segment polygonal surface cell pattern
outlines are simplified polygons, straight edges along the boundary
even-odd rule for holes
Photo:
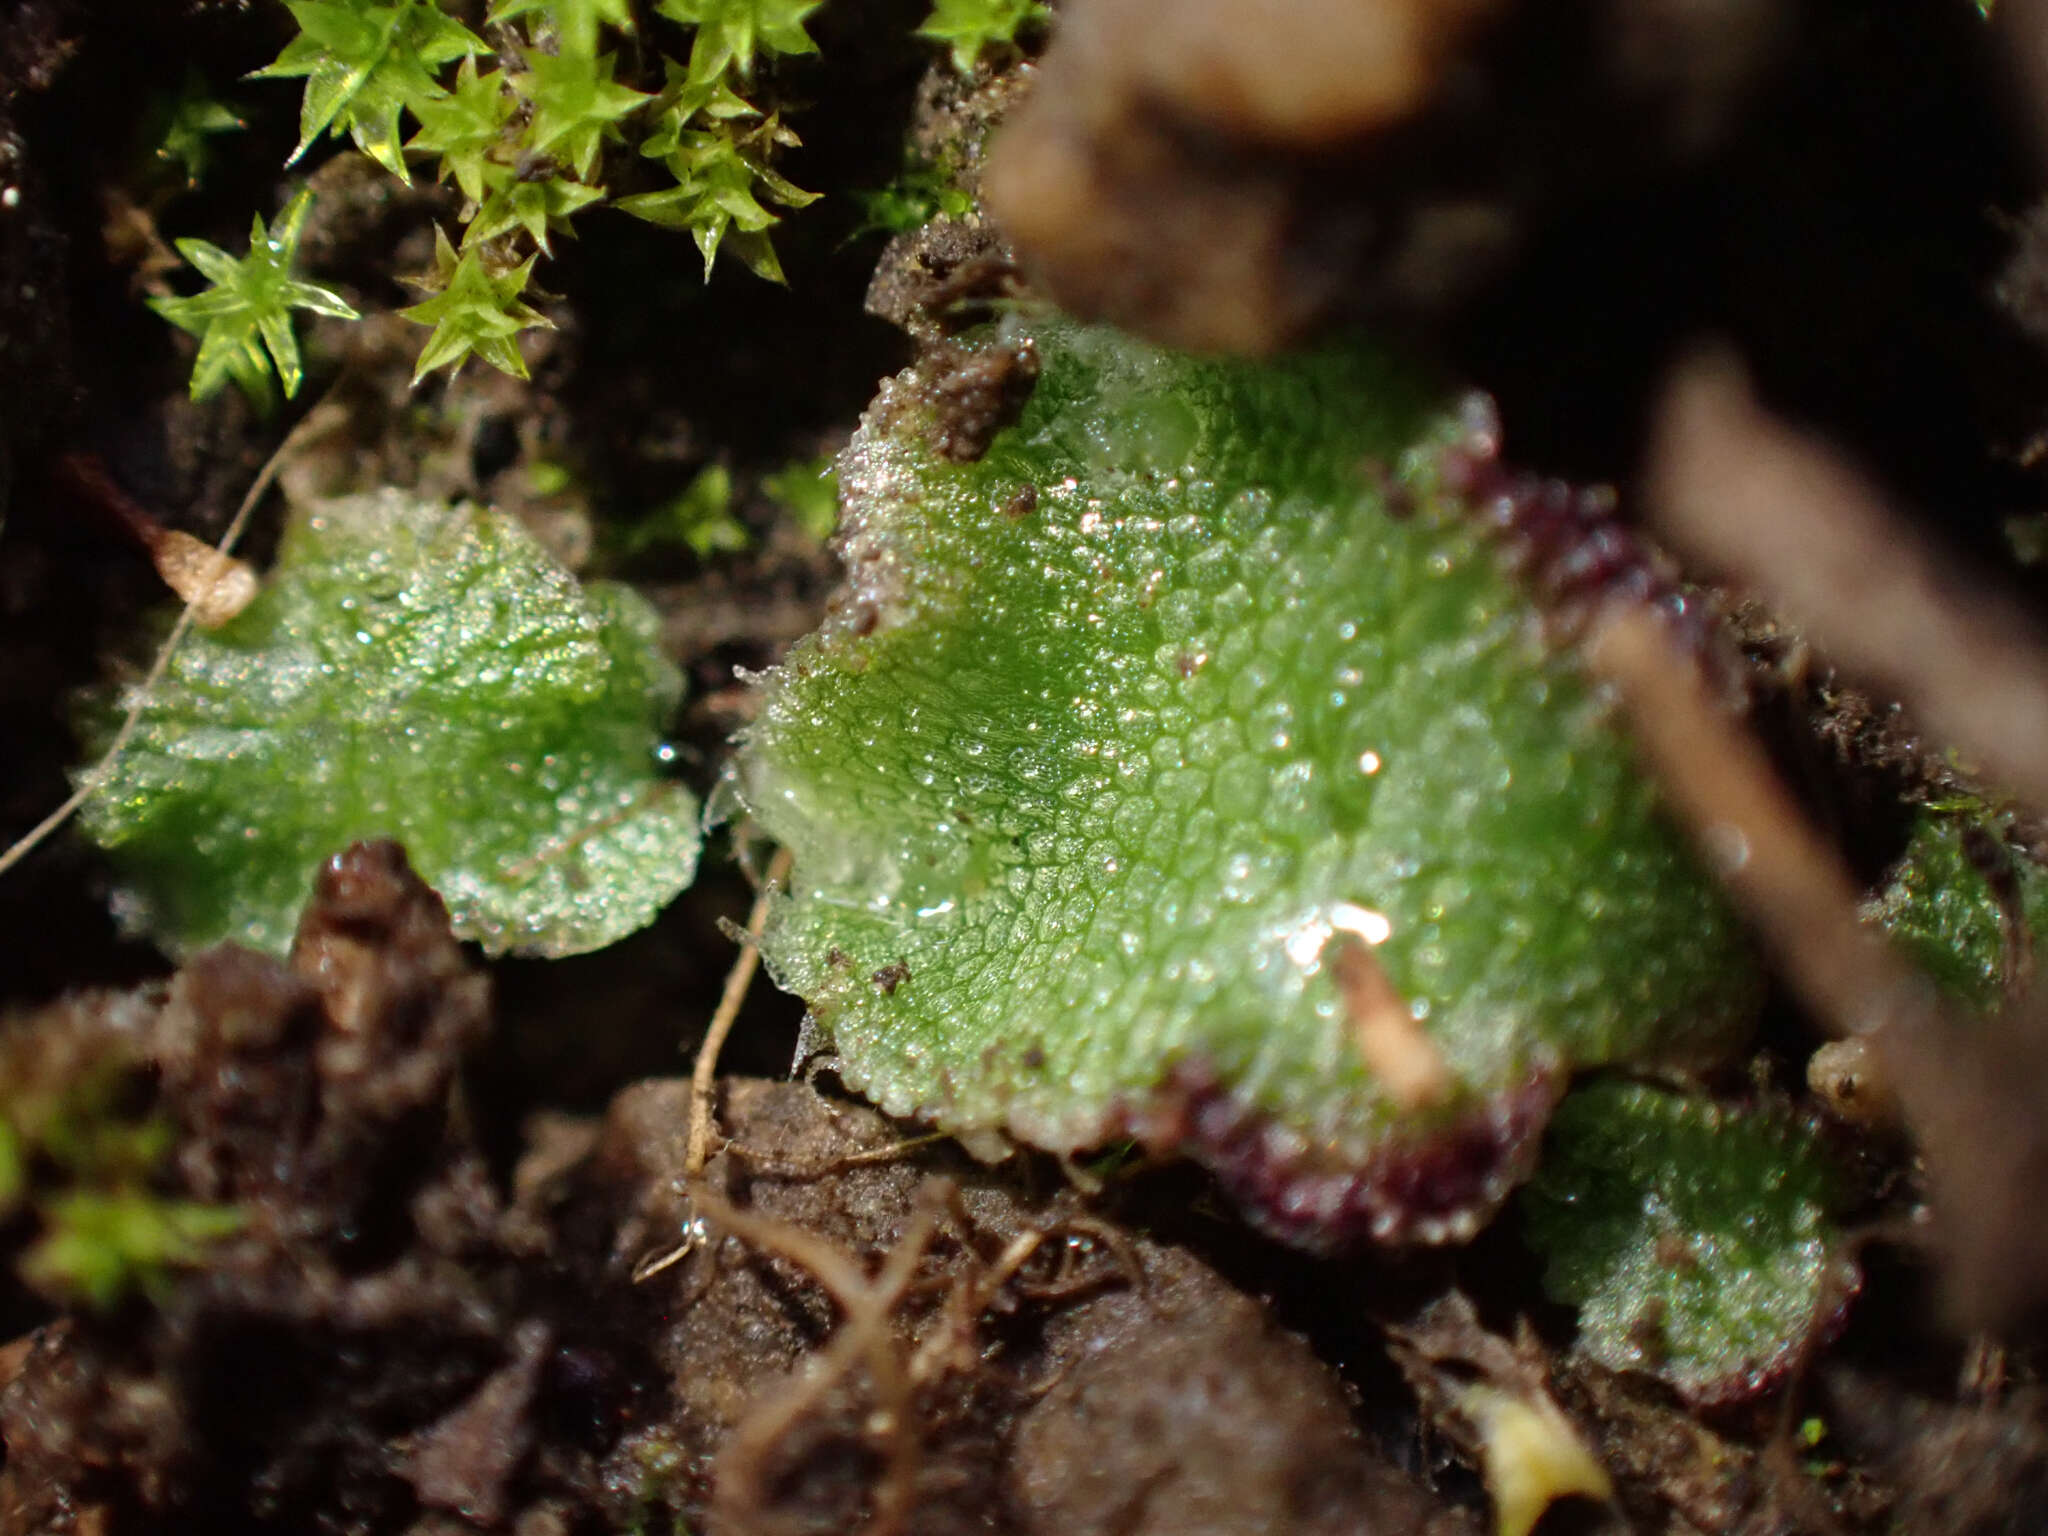
[[[796,852],[791,893],[777,906],[764,951],[777,979],[809,1000],[816,1042],[836,1053],[845,1079],[889,1110],[1068,1150],[1117,1134],[1176,1071],[1194,1067],[1320,1164],[1362,1164],[1393,1128],[1444,1121],[1532,1077],[1590,1063],[1702,1053],[1724,1045],[1746,1015],[1748,960],[1727,911],[1660,815],[1606,709],[1539,637],[1534,611],[1462,512],[1436,493],[1435,464],[1456,428],[1393,362],[1351,351],[1268,364],[1189,360],[1061,321],[1012,319],[971,358],[929,361],[887,385],[841,463],[848,581],[826,625],[769,678],[736,771],[738,797],[767,833]],[[975,463],[947,460],[948,368],[992,368],[1003,353],[1041,369],[1027,406]],[[1437,1053],[1451,1088],[1425,1096],[1390,1092],[1361,1035],[1402,1011],[1390,1038]]]
[[[189,635],[143,706],[135,736],[81,819],[111,855],[128,919],[176,952],[226,940],[283,953],[321,862],[359,839],[395,837],[448,904],[459,932],[493,949],[554,956],[602,946],[646,924],[693,876],[700,840],[695,798],[661,776],[659,732],[681,695],[681,675],[658,651],[654,610],[622,585],[580,586],[512,517],[474,506],[443,507],[393,491],[320,503],[294,520],[262,594],[219,632]],[[111,736],[118,700],[103,695],[88,709],[88,734]]]

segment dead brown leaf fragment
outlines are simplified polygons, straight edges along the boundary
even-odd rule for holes
[[[1432,1302],[1408,1322],[1389,1329],[1389,1350],[1428,1416],[1481,1472],[1493,1501],[1497,1536],[1528,1536],[1554,1502],[1572,1497],[1605,1503],[1613,1497],[1613,1482],[1573,1421],[1551,1394],[1544,1351],[1525,1323],[1520,1337],[1512,1342],[1484,1328],[1465,1293],[1454,1290]]]

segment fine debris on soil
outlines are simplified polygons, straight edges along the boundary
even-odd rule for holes
[[[158,1080],[154,1110],[175,1132],[158,1180],[165,1195],[234,1205],[243,1223],[143,1304],[80,1311],[32,1331],[6,1353],[0,1531],[283,1530],[604,1530],[849,1531],[1173,1532],[1402,1530],[1451,1536],[1477,1527],[1386,1460],[1353,1424],[1344,1387],[1307,1347],[1190,1253],[1095,1216],[1054,1177],[1038,1193],[930,1145],[878,1161],[902,1134],[881,1116],[798,1083],[729,1082],[721,1151],[695,1204],[678,1190],[688,1083],[650,1080],[622,1092],[601,1123],[543,1118],[506,1185],[493,1173],[463,1107],[462,1065],[490,1028],[489,986],[450,936],[446,912],[390,844],[365,844],[326,865],[286,965],[229,946],[199,954],[166,986],[22,1021],[17,1032],[121,1029]],[[647,1258],[700,1233],[680,1259],[648,1275]]]

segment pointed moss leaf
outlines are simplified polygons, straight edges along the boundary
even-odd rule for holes
[[[551,236],[555,234],[575,235],[571,222],[575,215],[604,198],[603,189],[555,176],[523,181],[513,166],[487,166],[483,174],[489,191],[462,236],[464,252],[516,229],[523,229],[544,255],[552,255]]]
[[[405,148],[440,157],[439,175],[444,181],[453,179],[468,199],[481,202],[485,194],[484,180],[493,150],[500,146],[503,128],[516,106],[499,70],[479,77],[473,55],[461,61],[452,90],[446,97],[416,102],[413,109],[422,126]]]
[[[497,0],[488,16],[494,24],[524,17],[550,25],[562,54],[587,57],[595,52],[600,26],[609,26],[628,33],[633,29],[630,0]]]
[[[684,67],[664,58],[665,86],[647,110],[647,130],[639,142],[642,155],[659,159],[675,152],[686,129],[762,118],[762,113],[733,90],[723,74],[705,82],[692,78]]]
[[[2008,844],[1996,824],[1975,808],[1954,812],[1921,810],[1907,848],[1868,912],[1942,989],[1977,1011],[1993,1011],[2005,1000],[2007,971],[2018,958],[2018,945],[2028,944],[2039,954],[2048,943],[2048,873]]]
[[[693,79],[710,82],[732,69],[745,78],[751,75],[757,50],[764,54],[802,55],[818,51],[803,24],[823,0],[657,0],[656,9],[663,17],[697,29],[688,71]]]
[[[1048,23],[1053,12],[1039,0],[935,0],[931,13],[917,35],[947,45],[955,70],[964,75],[971,75],[986,50],[1013,46],[1020,31]]]
[[[401,112],[445,93],[435,78],[442,66],[483,50],[483,42],[432,0],[399,0],[394,4],[377,4],[370,0],[285,0],[301,31],[272,64],[253,73],[251,78],[304,78],[300,142],[286,164],[296,163],[323,132],[347,130],[359,148],[402,181],[409,180],[398,141]]]
[[[713,131],[683,130],[665,157],[676,186],[619,200],[620,209],[653,223],[690,232],[703,256],[707,282],[721,247],[732,250],[757,275],[780,284],[784,276],[766,231],[780,219],[760,203],[757,191],[783,207],[802,208],[817,198],[769,169],[763,157],[774,143],[794,140],[772,120],[737,138],[726,123]]]
[[[654,613],[626,588],[577,585],[514,520],[487,509],[421,504],[393,491],[321,504],[290,528],[275,572],[259,597],[225,628],[188,637],[142,715],[139,732],[81,818],[123,877],[122,908],[174,953],[229,939],[276,953],[286,949],[318,863],[359,838],[394,836],[448,903],[459,931],[493,950],[556,956],[601,947],[644,925],[691,879],[700,841],[693,798],[658,775],[658,732],[680,696],[680,676],[658,653]],[[100,731],[127,700],[99,699]]]
[[[209,93],[205,79],[197,70],[188,69],[180,92],[162,108],[155,122],[153,153],[158,161],[179,166],[185,189],[195,188],[205,176],[212,159],[212,139],[218,135],[244,131],[248,125],[238,113]]]
[[[1854,1270],[1840,1252],[1830,1214],[1837,1197],[1835,1171],[1811,1132],[1786,1114],[1769,1110],[1737,1111],[1699,1097],[1631,1083],[1603,1080],[1569,1096],[1555,1113],[1539,1171],[1521,1197],[1528,1236],[1546,1261],[1545,1287],[1556,1299],[1580,1306],[1580,1348],[1607,1366],[1657,1374],[1694,1401],[1725,1401],[1765,1390],[1788,1368],[1816,1329],[1833,1325],[1854,1284]]]
[[[1539,646],[1531,608],[1468,520],[1435,493],[1435,449],[1452,431],[1414,379],[1376,355],[1329,353],[1272,365],[1189,360],[1047,318],[1026,324],[1043,369],[1020,418],[970,464],[941,455],[987,429],[975,411],[1031,371],[1022,335],[990,339],[964,364],[927,363],[886,385],[841,463],[842,542],[853,576],[828,623],[770,676],[736,770],[737,799],[797,860],[764,950],[778,980],[803,996],[846,1078],[888,1110],[1067,1150],[1107,1140],[1189,1080],[1206,1080],[1226,1105],[1182,1130],[1217,1167],[1242,1154],[1342,1178],[1373,1171],[1391,1143],[1484,1118],[1498,1097],[1587,1064],[1714,1051],[1744,1028],[1754,970],[1728,911],[1660,814],[1628,750],[1569,663]],[[1439,1077],[1431,1092],[1385,1082],[1374,1061]]]
[[[512,76],[511,85],[531,104],[532,114],[527,146],[535,154],[553,154],[572,166],[579,179],[588,179],[603,141],[620,137],[616,124],[652,97],[618,84],[613,78],[617,56],[608,54],[594,58],[569,55],[558,57],[536,52],[529,54],[525,72]]]

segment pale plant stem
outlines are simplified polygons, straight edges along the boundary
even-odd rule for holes
[[[741,1009],[759,964],[759,943],[768,918],[773,895],[790,870],[794,857],[787,848],[778,850],[770,864],[748,920],[740,952],[728,974],[722,995],[695,1060],[691,1084],[691,1108],[683,1173],[685,1184],[695,1182],[709,1158],[714,1118],[714,1103],[717,1062],[725,1041]]]
[[[130,741],[155,689],[165,675],[177,649],[195,621],[195,610],[204,593],[188,599],[134,694],[128,710],[110,745],[66,800],[0,855],[0,876],[6,873],[57,831],[101,788]],[[223,560],[232,554],[260,501],[292,453],[332,424],[324,396],[279,444],[256,475],[214,552]]]

